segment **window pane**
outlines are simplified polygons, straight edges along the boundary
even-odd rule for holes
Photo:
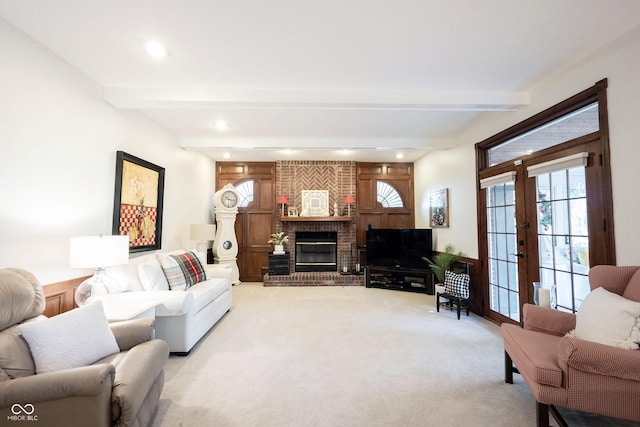
[[[495,209],[496,219],[496,231],[499,232],[505,232],[507,231],[506,224],[506,218],[505,207],[499,207]]]
[[[577,110],[560,118],[538,127],[531,131],[518,136],[488,150],[488,163],[490,167],[506,161],[521,158],[534,152],[563,143],[599,130],[598,104],[595,103]]]
[[[569,234],[569,227],[568,204],[566,200],[557,201],[551,202],[552,224],[552,231],[554,235],[561,234]]]
[[[553,172],[551,175],[551,200],[566,199],[568,192],[567,185],[566,169],[561,171]]]
[[[587,202],[587,198],[582,198],[580,199],[576,199],[570,200],[570,234],[575,235],[588,236]]]
[[[569,197],[571,198],[586,197],[586,192],[585,173],[584,168],[573,168],[568,171],[569,175]]]

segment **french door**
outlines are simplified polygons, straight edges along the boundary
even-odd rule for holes
[[[588,273],[590,265],[615,264],[610,176],[606,114],[606,81],[520,124],[477,145],[479,189],[478,205],[480,262],[486,282],[481,290],[485,315],[497,321],[521,322],[522,305],[534,302],[534,282],[549,288],[552,306],[559,310],[575,312],[589,291]]]
[[[563,150],[562,157],[552,156],[552,160],[542,161],[534,158],[511,167],[508,171],[485,178],[481,182],[484,192],[486,219],[486,254],[489,290],[488,300],[490,311],[519,323],[522,305],[533,300],[533,283],[538,282],[551,289],[553,308],[571,312],[576,311],[589,290],[588,278],[590,246],[588,199],[586,180],[589,167],[598,167],[595,161],[599,155],[592,150],[599,144],[581,144],[569,150]]]

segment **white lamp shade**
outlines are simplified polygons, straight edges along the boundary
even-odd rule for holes
[[[215,239],[216,229],[215,224],[192,224],[190,230],[190,239],[196,241],[210,241]]]
[[[70,267],[75,268],[99,268],[127,264],[129,260],[129,236],[101,236],[79,236],[70,238],[69,256]]]

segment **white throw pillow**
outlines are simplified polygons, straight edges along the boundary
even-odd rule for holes
[[[632,350],[639,349],[640,337],[640,302],[631,301],[600,287],[594,290],[586,296],[576,315],[576,328],[567,334],[576,338]]]
[[[154,260],[139,264],[138,269],[139,280],[146,291],[169,290],[169,286],[163,270],[160,264]]]
[[[26,323],[17,326],[18,332],[23,336],[29,347],[34,361],[37,374],[90,365],[100,359],[120,351],[115,338],[108,324],[101,301],[97,301],[64,313],[54,317]]]

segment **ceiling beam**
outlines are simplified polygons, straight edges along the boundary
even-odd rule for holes
[[[193,109],[200,108],[265,109],[355,110],[374,110],[387,111],[391,110],[458,111],[510,111],[529,104],[530,100],[528,92],[484,91],[384,90],[359,90],[259,89],[149,88],[105,87],[104,92],[104,99],[115,108],[126,109],[157,109],[176,108]]]

